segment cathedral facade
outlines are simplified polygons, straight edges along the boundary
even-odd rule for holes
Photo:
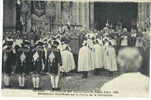
[[[3,18],[4,31],[15,31],[20,30],[23,32],[37,32],[42,33],[49,32],[53,32],[57,31],[58,27],[65,25],[71,25],[75,26],[79,25],[89,29],[90,28],[95,28],[96,24],[100,22],[94,17],[97,16],[94,12],[95,8],[95,2],[90,1],[84,2],[76,2],[50,1],[45,1],[47,0],[41,1],[21,0],[4,0],[4,20]],[[136,3],[137,5],[137,15],[136,20],[134,23],[137,27],[148,28],[150,27],[150,20],[151,12],[150,14],[151,8],[151,3]],[[97,13],[103,13],[105,12],[101,12],[97,11]]]

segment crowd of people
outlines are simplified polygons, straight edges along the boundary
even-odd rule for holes
[[[145,35],[146,33],[141,30],[141,28],[135,29],[137,28],[131,28],[130,33],[127,28],[123,28],[116,30],[108,25],[106,25],[103,29],[99,31],[94,29],[92,30],[84,28],[77,28],[71,29],[67,25],[67,29],[63,31],[58,31],[55,33],[42,34],[40,35],[35,33],[29,37],[29,34],[22,34],[18,31],[13,33],[14,32],[4,32],[3,43],[3,66],[2,70],[4,74],[4,87],[10,87],[10,76],[15,72],[18,76],[18,83],[19,88],[25,88],[25,81],[26,75],[31,75],[32,79],[33,87],[35,89],[40,89],[39,85],[40,81],[40,73],[44,73],[50,76],[51,80],[51,85],[53,90],[59,90],[59,81],[62,72],[65,77],[70,71],[78,72],[82,73],[82,78],[86,79],[88,76],[88,72],[93,71],[97,75],[99,69],[104,69],[109,72],[109,75],[112,76],[114,72],[118,71],[117,56],[119,50],[128,47],[132,47],[137,48],[142,56],[143,56],[146,49],[146,42]]]

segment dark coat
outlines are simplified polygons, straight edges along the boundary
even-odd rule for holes
[[[130,46],[135,46],[136,41],[136,37],[134,37],[130,36]],[[132,32],[131,35],[133,34]]]
[[[32,72],[40,73],[42,70],[42,65],[45,61],[45,53],[43,49],[43,48],[39,49],[38,49],[33,52],[33,57],[35,52],[36,53],[37,52],[39,56],[39,57],[35,62],[32,56]]]
[[[16,60],[16,73],[21,74],[21,73],[25,73],[28,74],[30,72],[31,68],[31,53],[29,48],[24,48],[16,50],[17,51],[16,54],[17,58],[16,56],[17,59]],[[22,63],[20,58],[23,53],[25,54],[25,59]]]
[[[77,55],[79,51],[80,47],[80,42],[79,44],[80,40],[79,36],[73,35],[71,39],[69,40],[71,40],[70,44],[71,50],[72,48],[72,53]]]
[[[59,64],[62,65],[62,61],[61,57],[60,50],[56,49],[48,49],[48,57],[47,57],[48,59],[47,58],[48,64],[48,72],[49,72],[53,74],[58,74],[59,68]],[[51,59],[51,57],[49,57],[51,54],[52,53],[53,53],[54,57],[55,58]],[[50,61],[52,60],[52,62]]]
[[[13,68],[14,60],[13,60],[15,56],[15,54],[13,52],[12,48],[7,48],[7,49],[3,51],[3,58],[2,63],[3,67],[2,65],[2,71],[9,74],[12,72]]]

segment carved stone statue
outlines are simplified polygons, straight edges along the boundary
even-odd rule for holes
[[[31,18],[32,28],[31,28],[33,32],[35,32],[39,34],[43,33],[48,32],[48,22],[47,18],[45,14],[45,4],[47,4],[43,1],[34,1],[33,4],[33,12],[31,16]]]
[[[56,2],[54,1],[47,1],[46,4],[46,15],[49,16],[56,16]]]
[[[54,27],[56,23],[55,24],[56,18],[56,2],[54,1],[47,1],[46,4],[46,15],[49,20],[49,30],[52,31],[53,31]]]
[[[23,0],[21,3],[21,14],[20,19],[22,27],[22,32],[29,32],[30,31],[31,23],[31,2],[29,1]]]
[[[43,1],[34,1],[33,4],[33,13],[36,15],[40,17],[41,16],[45,14],[45,2]]]
[[[70,8],[70,2],[62,2],[62,23],[65,24],[69,23],[70,17],[70,10],[71,6]]]
[[[70,2],[62,2],[62,10],[66,12],[69,12],[70,8]]]

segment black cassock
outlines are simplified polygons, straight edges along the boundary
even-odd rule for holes
[[[47,58],[48,65],[48,69],[47,67],[49,73],[51,73],[57,75],[58,73],[59,68],[59,64],[62,65],[62,63],[61,54],[59,49],[48,49],[48,58],[47,56],[48,60]]]
[[[12,48],[8,48],[5,50],[3,50],[3,56],[2,60],[3,58],[2,62],[3,68],[2,66],[2,71],[9,74],[11,73],[13,69],[14,61],[13,59],[15,58],[15,54],[13,52]]]
[[[16,73],[19,74],[24,73],[28,74],[30,72],[31,64],[31,55],[30,48],[24,47],[22,48],[20,48],[16,50]],[[24,61],[21,61],[21,57],[24,56]]]
[[[45,62],[45,53],[43,48],[40,48],[33,51],[33,57],[34,55],[37,51],[39,58],[38,56],[37,60],[34,61],[34,58],[32,58],[32,72],[40,73],[42,70],[42,66]]]

